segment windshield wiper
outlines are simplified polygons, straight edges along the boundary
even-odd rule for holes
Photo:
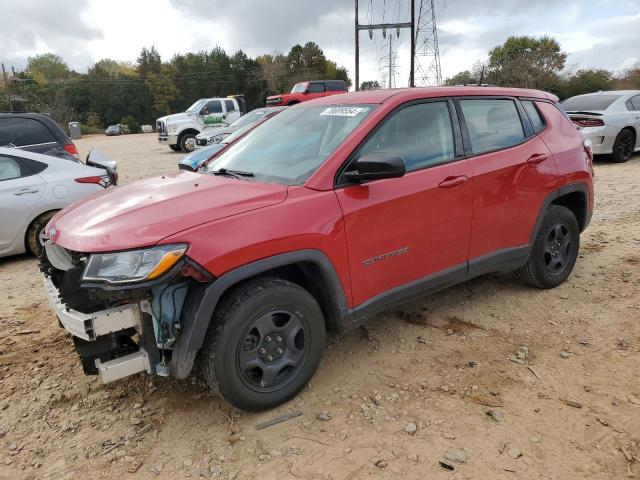
[[[236,170],[232,170],[224,168],[220,168],[216,170],[209,172],[215,175],[226,175],[236,177],[253,177],[254,173],[252,172]]]

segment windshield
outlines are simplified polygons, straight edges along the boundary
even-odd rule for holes
[[[206,166],[206,171],[210,172],[222,169],[252,172],[257,180],[290,185],[298,185],[304,183],[355,128],[363,121],[373,108],[369,105],[340,105],[327,107],[323,106],[298,107],[281,112],[234,144]]]
[[[590,95],[582,95],[570,98],[561,103],[566,111],[570,112],[575,111],[601,111],[606,109],[614,102],[622,96],[620,95],[613,95],[594,94]]]
[[[231,124],[230,126],[237,127],[242,127],[249,124],[253,123],[263,117],[268,111],[267,109],[261,109],[255,110],[247,113]]]
[[[206,102],[206,99],[199,99],[190,106],[185,112],[189,112],[200,111]]]
[[[295,84],[291,91],[291,93],[304,93],[306,90],[307,86],[307,82],[303,82],[301,83]]]

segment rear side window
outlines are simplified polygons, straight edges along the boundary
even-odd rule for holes
[[[0,158],[0,181],[9,180],[22,177],[29,175],[25,168],[15,159],[11,157],[2,155]]]
[[[345,91],[346,89],[345,85],[343,81],[330,81],[326,82],[326,87],[327,91]]]
[[[321,93],[325,92],[325,88],[324,84],[320,83],[310,83],[308,89],[310,94],[311,93]]]
[[[522,101],[522,104],[531,123],[535,133],[539,133],[541,131],[545,129],[545,124],[543,119],[536,107],[533,101]]]
[[[636,111],[640,111],[640,95],[636,95],[627,101],[626,104],[628,110]]]
[[[392,115],[373,135],[365,144],[359,152],[358,157],[365,154],[383,152],[401,156],[405,160],[406,171],[413,171],[448,161],[454,158],[454,142],[449,111],[446,102],[430,102],[406,107]]]
[[[20,147],[28,146],[38,144],[56,142],[56,140],[48,128],[38,121],[33,119],[16,117],[17,118],[4,118],[0,120],[0,146],[13,145]]]
[[[231,100],[225,100],[225,108],[227,112],[233,112],[236,110],[234,102]]]
[[[523,127],[514,101],[505,99],[475,99],[471,100],[461,100],[460,104],[466,124],[471,144],[472,152],[476,154],[499,149],[507,148],[522,142],[525,138]]]

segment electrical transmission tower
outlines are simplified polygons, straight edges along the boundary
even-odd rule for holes
[[[417,86],[436,86],[440,85],[442,81],[437,31],[434,0],[420,0],[420,3],[417,26],[415,34],[415,42],[416,46],[415,51],[415,78]]]
[[[396,84],[395,79],[397,72],[397,53],[393,49],[393,35],[388,35],[388,44],[383,47],[388,50],[388,53],[384,55],[380,58],[380,67],[383,72],[382,74],[383,86],[386,82],[388,88],[395,88]]]

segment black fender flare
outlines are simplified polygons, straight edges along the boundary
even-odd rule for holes
[[[253,262],[234,269],[217,278],[210,284],[191,289],[181,316],[181,329],[173,350],[171,364],[171,372],[174,377],[182,379],[187,377],[192,369],[195,358],[203,343],[215,310],[221,298],[227,290],[238,283],[279,267],[302,263],[311,263],[318,268],[324,282],[329,288],[329,301],[335,305],[339,317],[345,318],[349,311],[345,294],[339,277],[331,261],[322,251],[314,249],[304,249],[280,254]]]
[[[585,216],[585,221],[582,230],[586,229],[591,219],[591,213],[589,210],[589,190],[585,182],[580,181],[560,187],[549,194],[544,200],[541,206],[533,228],[531,234],[529,244],[529,248],[532,249],[536,239],[545,214],[550,205],[563,196],[570,193],[577,192],[581,193],[584,196],[586,209]]]

